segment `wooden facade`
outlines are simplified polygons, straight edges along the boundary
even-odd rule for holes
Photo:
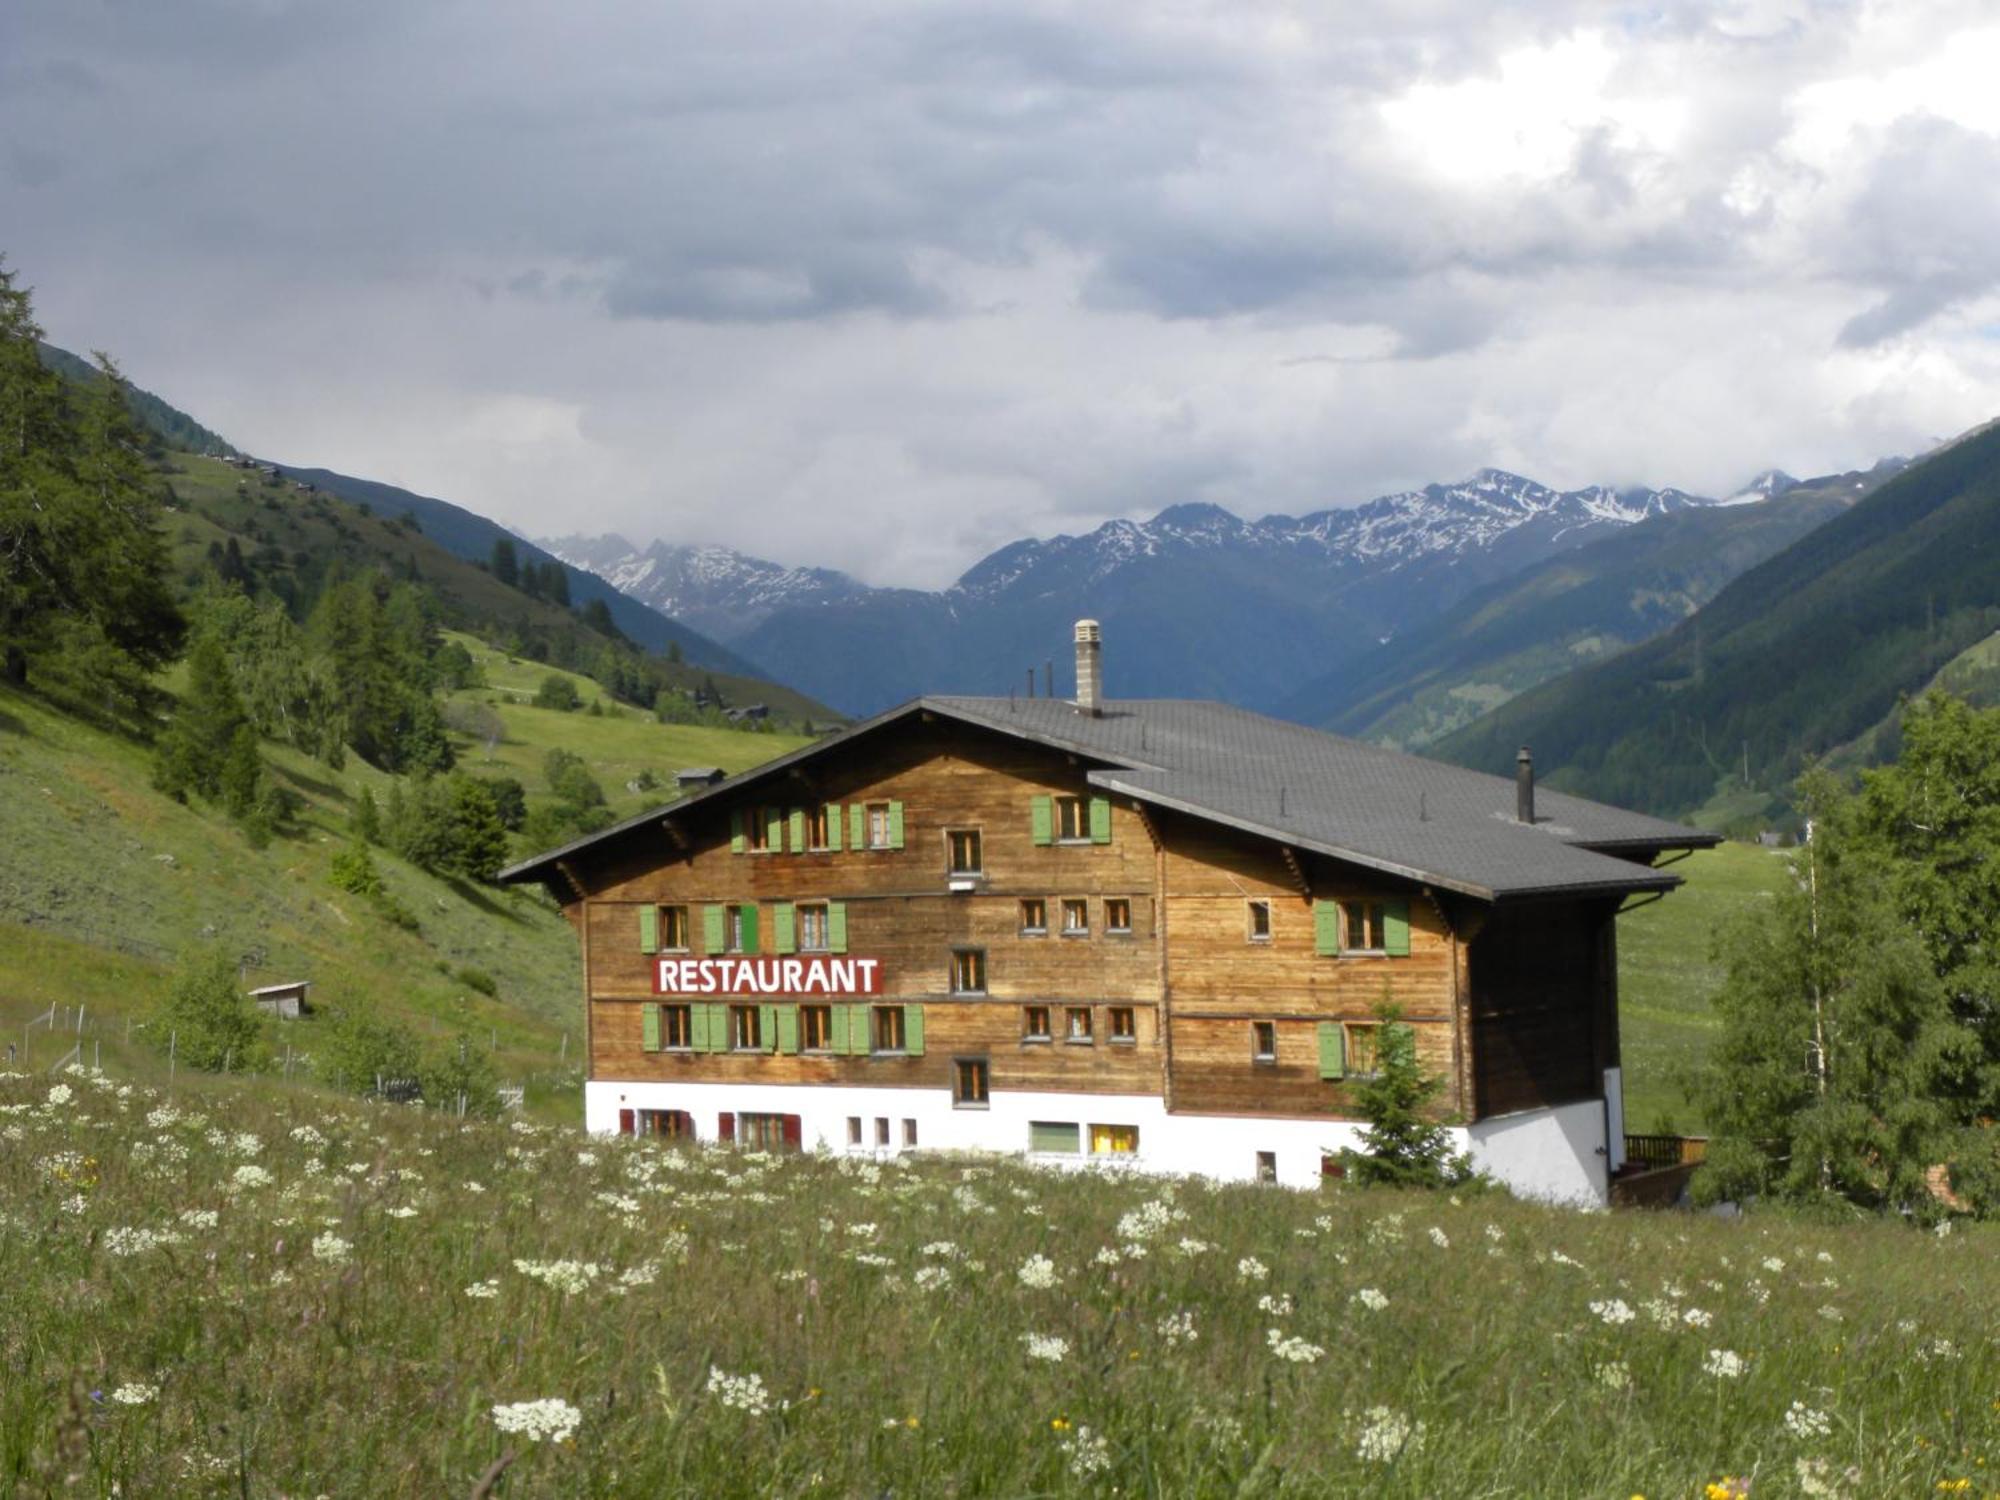
[[[566,906],[586,948],[589,1076],[605,1080],[952,1089],[958,1059],[984,1060],[992,1089],[1160,1096],[1170,1113],[1350,1119],[1378,1003],[1395,1002],[1415,1031],[1424,1064],[1446,1081],[1437,1112],[1462,1121],[1589,1096],[1615,1047],[1606,902],[1541,902],[1467,933],[1468,903],[1451,904],[1422,887],[1191,816],[1096,792],[1075,755],[935,716],[892,737],[833,745],[779,782],[661,815],[655,832],[597,857],[562,862]],[[843,912],[843,951],[881,961],[881,994],[834,1005],[918,1007],[905,1050],[807,1051],[799,1022],[774,1012],[820,1001],[796,996],[737,997],[760,1012],[757,1048],[696,1049],[647,1034],[656,968],[663,932],[704,953],[715,909],[754,908],[757,952],[771,954],[787,907],[796,951],[799,907],[823,901]],[[895,847],[866,847],[870,808],[895,809]],[[981,955],[983,990],[954,992],[954,954]],[[978,872],[953,874],[953,834],[979,835]],[[827,848],[802,847],[795,829],[825,809]],[[1062,798],[1076,802],[1083,823],[1069,840],[1053,824]],[[1081,931],[1064,933],[1065,903],[1083,902]],[[1024,930],[1024,903],[1040,903],[1042,930]],[[1084,1035],[1072,1036],[1071,1011],[1085,1011]]]

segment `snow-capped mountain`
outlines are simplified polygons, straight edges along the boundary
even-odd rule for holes
[[[1214,504],[1174,504],[1148,520],[1112,520],[1085,534],[1017,541],[989,555],[937,592],[870,588],[843,574],[764,561],[722,548],[656,544],[641,552],[619,537],[567,538],[542,543],[552,553],[741,650],[777,676],[847,711],[867,713],[922,691],[1005,691],[1024,684],[1027,666],[1068,656],[1068,626],[1078,615],[1095,615],[1105,626],[1109,687],[1118,695],[1212,696],[1254,707],[1271,707],[1303,682],[1450,608],[1476,589],[1595,539],[1674,512],[1717,504],[1675,489],[1555,489],[1494,468],[1461,481],[1388,495],[1354,506],[1248,520]],[[1752,487],[1759,495],[1779,493],[1785,476],[1766,475]]]
[[[577,536],[546,540],[539,544],[567,563],[600,576],[620,591],[671,617],[724,640],[745,635],[778,609],[855,598],[869,590],[844,573],[826,569],[789,567],[718,546],[687,546],[656,542],[643,552],[615,533],[593,538]]]

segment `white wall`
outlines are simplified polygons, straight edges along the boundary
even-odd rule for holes
[[[1625,1134],[1626,1130],[1622,1092],[1622,1068],[1615,1067],[1604,1070],[1604,1098],[1608,1137],[1607,1142],[1609,1171],[1615,1175],[1625,1164]]]
[[[1588,1101],[1483,1120],[1469,1128],[1469,1148],[1475,1165],[1524,1197],[1584,1207],[1604,1207],[1609,1201],[1605,1106],[1603,1100]]]

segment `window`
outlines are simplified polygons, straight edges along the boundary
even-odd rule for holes
[[[851,1116],[847,1118],[847,1142],[850,1147],[860,1147],[863,1143],[863,1117]]]
[[[949,873],[955,876],[977,876],[983,872],[981,833],[977,830],[952,830],[947,833],[949,861]]]
[[[1050,1023],[1050,1007],[1041,1005],[1023,1007],[1023,1040],[1030,1042],[1047,1042],[1051,1040]]]
[[[683,905],[660,907],[659,932],[662,951],[688,951],[690,944],[689,910]]]
[[[1076,797],[1056,797],[1054,801],[1056,818],[1056,832],[1059,842],[1089,842],[1089,832],[1086,805],[1083,799]]]
[[[1386,950],[1385,914],[1382,903],[1350,901],[1344,904],[1346,932],[1345,946],[1349,950],[1381,952]]]
[[[988,1104],[989,1086],[989,1066],[985,1058],[959,1058],[954,1060],[954,1104],[958,1107],[984,1107]]]
[[[1246,903],[1247,923],[1247,940],[1254,943],[1271,941],[1271,903],[1267,900],[1251,900]]]
[[[1276,1153],[1271,1151],[1258,1151],[1256,1155],[1256,1180],[1265,1183],[1275,1183],[1277,1179]]]
[[[1061,904],[1062,922],[1062,933],[1066,936],[1087,936],[1089,929],[1088,904],[1086,898],[1063,899]]]
[[[799,1150],[802,1133],[800,1116],[762,1113],[741,1113],[738,1118],[737,1142],[752,1149],[769,1152],[794,1151]]]
[[[682,1110],[642,1110],[637,1111],[636,1134],[671,1139],[692,1140],[696,1134],[692,1115]]]
[[[890,1144],[890,1121],[888,1117],[876,1117],[874,1123],[875,1144],[879,1148],[887,1148]]]
[[[825,903],[799,904],[795,909],[797,946],[801,952],[823,952],[829,949],[828,907]]]
[[[872,1028],[871,1033],[872,1051],[879,1053],[901,1052],[905,1050],[905,1013],[902,1005],[879,1005],[872,1007]]]
[[[763,806],[751,808],[748,832],[751,849],[761,852],[780,852],[782,845],[783,818],[779,809]]]
[[[1081,1127],[1073,1122],[1029,1122],[1029,1148],[1030,1153],[1075,1155],[1081,1152]]]
[[[831,1050],[831,1006],[823,1004],[808,1004],[799,1006],[801,1051],[822,1052]]]
[[[1020,902],[1020,928],[1023,935],[1047,935],[1047,902],[1040,898],[1027,898]]]
[[[760,1007],[753,1005],[731,1005],[730,1010],[730,1038],[732,1050],[741,1051],[762,1051],[762,1044],[760,1017]]]
[[[1139,1132],[1137,1126],[1091,1124],[1090,1129],[1090,1150],[1092,1155],[1135,1155],[1138,1149]]]
[[[747,938],[754,918],[746,923],[746,911],[753,910],[736,904],[725,908],[725,950],[737,954],[746,951]]]
[[[804,810],[804,820],[807,849],[817,851],[827,850],[831,845],[829,810],[825,804]]]
[[[1131,905],[1129,900],[1124,898],[1107,898],[1104,903],[1104,919],[1107,932],[1129,934],[1131,930]]]
[[[886,802],[866,804],[867,836],[867,846],[871,849],[888,849],[891,845],[891,826],[890,805]]]
[[[1089,1007],[1067,1007],[1066,1012],[1065,1040],[1070,1043],[1087,1045],[1093,1043],[1092,1014]]]
[[[663,1004],[660,1009],[661,1019],[661,1042],[664,1049],[688,1049],[692,1047],[691,1004]]]
[[[1276,1029],[1274,1021],[1255,1021],[1251,1023],[1252,1037],[1252,1058],[1255,1063],[1276,1063]]]
[[[1115,1006],[1108,1009],[1109,1039],[1112,1043],[1129,1044],[1136,1043],[1135,1013],[1132,1007]]]
[[[1371,1023],[1344,1023],[1346,1055],[1346,1075],[1350,1078],[1370,1078],[1378,1074],[1378,1024]]]
[[[951,955],[950,970],[950,987],[953,994],[981,994],[987,991],[984,949],[955,949]]]
[[[902,1122],[902,1145],[906,1148],[915,1148],[918,1144],[918,1136],[917,1121],[913,1118],[904,1118]]]

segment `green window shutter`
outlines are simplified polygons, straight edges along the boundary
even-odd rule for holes
[[[924,1054],[924,1030],[923,1026],[924,1008],[921,1004],[906,1004],[903,1008],[905,1031],[905,1052],[914,1057]]]
[[[773,1004],[764,1004],[759,1006],[759,1038],[762,1048],[767,1051],[777,1050],[779,1036],[778,1007]]]
[[[795,1004],[777,1009],[777,1051],[786,1054],[796,1054],[799,1050],[799,1010]]]
[[[1031,1152],[1077,1154],[1081,1148],[1081,1133],[1079,1124],[1071,1122],[1031,1122],[1029,1126],[1029,1148]]]
[[[1089,826],[1091,842],[1098,844],[1108,844],[1111,840],[1111,802],[1105,798],[1091,798],[1089,804]]]
[[[848,938],[847,913],[846,902],[831,900],[828,904],[828,949],[835,954],[847,952]]]
[[[899,850],[904,848],[904,804],[900,801],[892,801],[888,804],[889,816],[889,848]]]
[[[1409,904],[1406,900],[1383,902],[1385,951],[1389,956],[1409,956],[1410,950]]]
[[[742,953],[755,955],[760,952],[759,941],[759,908],[753,904],[747,904],[742,907]]]
[[[1340,935],[1340,914],[1338,902],[1326,899],[1316,899],[1313,904],[1314,933],[1316,953],[1323,956],[1337,955],[1341,952]]]
[[[850,1052],[854,1055],[868,1055],[872,1052],[871,1029],[871,1007],[865,1004],[855,1004],[848,1007],[850,1014],[849,1034]]]
[[[743,810],[739,808],[731,811],[730,816],[731,850],[732,854],[743,854],[746,849],[746,841]]]
[[[703,950],[705,954],[714,955],[724,951],[726,939],[725,912],[723,905],[714,904],[703,907]]]
[[[705,1004],[697,1002],[690,1005],[689,1043],[691,1050],[698,1052],[708,1051],[708,1009]]]
[[[783,848],[785,819],[779,809],[773,808],[766,813],[765,848],[770,851],[777,851]]]
[[[842,824],[843,810],[840,804],[828,804],[825,809],[828,844],[829,850],[837,852],[842,849]]]
[[[639,913],[640,943],[642,952],[646,954],[656,954],[659,947],[658,931],[659,923],[659,911],[656,905],[648,904],[641,907]]]
[[[661,1027],[660,1006],[656,1003],[644,1003],[642,1007],[642,1048],[648,1052],[658,1052],[661,1048]]]
[[[864,804],[857,803],[848,806],[850,843],[856,851],[867,848],[867,811]]]
[[[789,815],[790,851],[794,853],[804,852],[806,844],[805,823],[805,814],[802,809],[792,808]]]
[[[1032,842],[1039,846],[1051,845],[1053,841],[1053,796],[1041,795],[1031,799],[1031,826]]]
[[[727,1052],[732,1050],[732,1041],[730,1031],[730,1006],[725,1003],[718,1002],[709,1004],[710,1018],[710,1051]]]
[[[1318,1024],[1319,1076],[1324,1080],[1338,1080],[1344,1078],[1345,1068],[1345,1039],[1344,1028],[1338,1022],[1322,1022]]]
[[[794,954],[797,950],[795,908],[792,902],[780,902],[773,905],[773,932],[774,952],[780,954]]]
[[[832,1005],[830,1009],[830,1019],[828,1049],[832,1054],[841,1055],[848,1053],[849,1007],[845,1005]]]

